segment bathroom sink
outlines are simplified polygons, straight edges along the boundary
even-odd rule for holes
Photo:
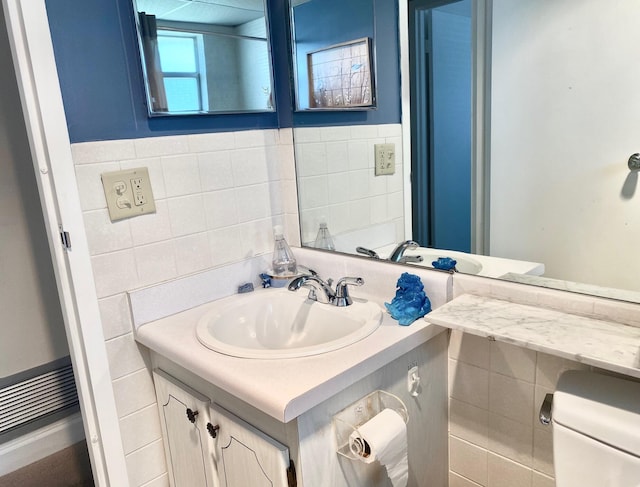
[[[354,343],[364,338],[377,329],[382,320],[382,309],[375,303],[354,298],[352,306],[338,307],[309,300],[305,289],[295,292],[287,290],[270,288],[232,296],[215,302],[214,307],[200,318],[196,330],[198,340],[209,349],[234,357],[272,359],[302,357],[332,351]]]
[[[456,267],[457,271],[467,274],[479,274],[483,267],[481,263],[462,252],[444,250],[440,250],[420,247],[419,249],[405,251],[405,255],[412,256],[422,256],[424,261],[416,264],[433,268],[432,262],[437,260],[442,257],[448,257],[457,261]]]

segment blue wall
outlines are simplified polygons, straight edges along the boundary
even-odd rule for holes
[[[456,15],[434,9],[432,17],[433,87],[433,164],[432,168],[433,214],[433,247],[469,252],[471,243],[471,192],[471,62],[471,16]],[[468,0],[465,4],[471,9],[471,4]]]
[[[46,0],[47,9],[71,142],[134,138],[193,133],[284,127],[295,125],[330,125],[396,123],[400,122],[400,95],[397,28],[397,1],[375,0],[376,15],[377,63],[386,69],[378,69],[378,109],[369,111],[318,113],[294,113],[291,81],[293,77],[289,65],[289,42],[288,9],[284,0],[267,0],[274,67],[276,113],[148,117],[136,35],[133,9],[130,0]]]
[[[303,43],[305,52],[364,37],[370,37],[374,40],[373,51],[375,55],[374,63],[377,98],[377,109],[372,110],[330,111],[296,111],[293,116],[294,126],[306,126],[401,123],[401,97],[398,26],[398,2],[390,0],[326,0],[313,0],[295,8],[295,27],[297,40]],[[303,53],[298,60],[298,71],[306,72],[306,58]],[[327,12],[333,12],[330,21],[317,22],[328,16]],[[297,33],[304,33],[303,37]]]

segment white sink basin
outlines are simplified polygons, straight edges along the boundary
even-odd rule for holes
[[[457,261],[456,266],[457,271],[467,274],[476,274],[480,273],[483,267],[481,263],[464,253],[460,252],[444,250],[440,250],[425,248],[420,248],[413,250],[407,250],[404,255],[419,255],[423,257],[423,261],[415,264],[429,267],[433,267],[432,262],[437,260],[442,257],[448,257]]]
[[[338,349],[354,343],[366,337],[378,328],[382,319],[382,309],[375,303],[354,298],[353,304],[346,307],[338,307],[308,300],[305,288],[293,293],[286,288],[260,290],[245,294],[239,294],[217,301],[215,307],[201,317],[196,328],[197,339],[206,347],[227,355],[246,358],[290,358],[314,355]]]

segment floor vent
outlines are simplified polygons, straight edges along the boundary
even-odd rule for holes
[[[25,380],[0,388],[0,440],[4,440],[17,435],[11,433],[17,430],[34,429],[27,426],[40,427],[48,419],[55,421],[63,415],[74,413],[78,408],[78,398],[72,366],[70,364]]]

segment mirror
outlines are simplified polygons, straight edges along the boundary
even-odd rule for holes
[[[295,80],[295,97],[297,110],[325,110],[370,109],[376,107],[375,74],[375,66],[373,62],[374,16],[374,8],[372,0],[351,0],[344,2],[332,0],[292,0],[290,12],[292,31],[292,43]],[[329,23],[323,20],[331,15]]]
[[[471,27],[485,25],[477,16],[490,3],[490,27],[487,57],[476,57],[476,68],[487,61],[487,78],[472,77],[470,84],[486,103],[485,123],[477,124],[471,158],[471,247],[455,255],[464,264],[459,271],[486,275],[477,270],[487,257],[533,264],[525,269],[501,268],[494,277],[640,302],[640,261],[634,252],[640,237],[640,195],[637,190],[638,173],[626,165],[630,155],[640,151],[638,135],[640,92],[635,81],[640,75],[640,65],[634,62],[633,46],[640,45],[640,4],[632,0],[622,0],[614,7],[601,0],[548,0],[474,0]],[[412,146],[408,136],[409,90],[403,88],[403,126],[371,127],[317,127],[321,139],[310,141],[309,127],[294,128],[298,172],[302,241],[312,247],[319,222],[325,219],[339,251],[354,253],[357,245],[384,252],[413,233],[411,215],[424,211],[405,202],[411,201],[409,159]],[[360,192],[359,180],[332,176],[340,156],[351,164],[350,149],[365,149],[364,166],[373,174],[375,145],[385,129],[396,131],[388,137],[403,136],[396,143],[396,179],[369,176],[366,194],[340,204],[354,215],[348,226],[343,213],[332,211],[338,204],[327,195],[346,185],[351,194]],[[400,38],[405,48],[409,43],[408,22],[413,7],[430,3],[400,0]],[[321,141],[325,135],[346,134],[345,146]],[[377,58],[376,64],[388,66],[401,61]],[[331,23],[338,12],[330,12],[319,23]],[[486,144],[484,162],[474,154],[483,152],[482,143]],[[408,79],[408,64],[403,66],[402,80]],[[324,159],[324,170],[311,162]],[[365,144],[361,136],[366,130],[371,137]],[[482,80],[492,83],[483,93]],[[374,221],[372,214],[391,217]],[[434,256],[423,250],[428,260]]]
[[[140,49],[144,74],[149,116],[228,113],[267,112],[274,111],[272,73],[264,0],[134,0]]]

